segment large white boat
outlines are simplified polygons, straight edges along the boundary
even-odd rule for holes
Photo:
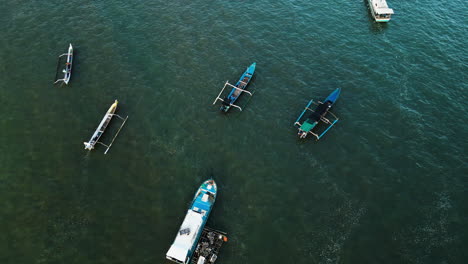
[[[386,0],[368,0],[372,16],[373,16],[376,22],[387,22],[391,19],[391,15],[395,13],[394,12],[393,9],[389,8],[387,4]]]
[[[165,255],[167,259],[180,264],[188,264],[191,260],[207,220],[215,201],[217,193],[217,187],[215,181],[210,179],[204,182],[199,188],[185,217],[173,243]],[[203,263],[204,258],[203,258],[197,262]]]

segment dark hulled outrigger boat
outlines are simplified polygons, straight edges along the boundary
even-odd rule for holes
[[[311,99],[305,108],[294,124],[294,125],[298,127],[298,136],[301,138],[305,138],[308,134],[312,134],[318,141],[337,121],[338,123],[338,118],[332,113],[329,110],[337,100],[340,94],[341,89],[337,88],[326,98],[324,102],[318,101],[317,106],[313,111],[310,107],[313,102]],[[324,131],[319,134],[318,132],[314,132],[314,130],[320,122],[322,122],[329,125]],[[334,118],[333,122],[325,117],[329,112]],[[306,111],[312,112],[307,117],[303,118]]]
[[[106,152],[105,150],[104,154],[107,154],[108,150],[109,150],[118,134],[128,118],[128,115],[125,119],[115,113],[115,112],[117,108],[118,102],[116,99],[115,101],[110,107],[103,118],[90,139],[88,142],[84,142],[85,148],[85,149],[90,150],[94,149],[94,146],[98,143],[107,147]],[[100,138],[109,124],[113,116],[116,116],[122,120],[124,120],[122,124],[116,133],[116,134],[109,145],[107,145],[99,141]]]
[[[71,44],[71,42],[69,45],[68,52],[60,55],[59,58],[58,67],[60,62],[60,58],[63,56],[67,56],[66,62],[65,63],[65,67],[62,71],[64,74],[64,78],[62,79],[57,79],[54,83],[54,84],[61,81],[65,83],[67,85],[71,77],[72,66],[73,62],[73,48]]]
[[[230,84],[227,80],[221,91],[213,102],[213,106],[217,100],[222,101],[222,106],[220,107],[220,111],[227,112],[230,108],[232,106],[242,111],[242,108],[239,106],[234,104],[241,94],[244,92],[252,96],[252,93],[246,90],[248,84],[252,78],[255,71],[256,64],[255,62],[250,65],[242,75],[238,82],[234,85]],[[227,86],[233,87],[231,91],[223,100],[220,96],[226,87]]]

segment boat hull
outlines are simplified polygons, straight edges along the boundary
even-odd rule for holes
[[[73,63],[73,48],[71,43],[70,42],[68,52],[66,65],[64,75],[64,83],[67,84],[69,83],[71,76],[72,69]]]

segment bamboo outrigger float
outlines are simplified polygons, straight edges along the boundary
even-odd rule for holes
[[[222,106],[220,107],[220,111],[227,112],[230,108],[232,106],[242,111],[242,108],[239,106],[234,104],[241,94],[244,92],[251,96],[254,94],[246,90],[248,84],[252,78],[256,65],[255,61],[248,67],[235,85],[230,84],[229,81],[226,81],[225,85],[217,96],[213,103],[213,106],[219,99],[222,103]],[[231,92],[223,99],[220,97],[224,90],[227,86],[232,87]]]
[[[303,111],[297,119],[293,125],[298,127],[298,136],[301,138],[305,138],[308,134],[312,134],[318,140],[326,133],[327,133],[330,128],[334,126],[339,119],[332,113],[329,110],[339,97],[341,89],[337,88],[327,97],[323,103],[319,101],[315,103],[317,106],[314,111],[310,107],[314,100],[310,100]],[[319,133],[313,131],[320,122],[327,124],[328,126],[323,132]],[[308,116],[301,122],[302,119],[307,110],[313,112]],[[327,114],[331,114],[334,118],[333,122],[325,117]]]
[[[95,144],[98,143],[107,147],[106,152],[105,150],[104,154],[108,154],[107,153],[111,147],[115,139],[124,125],[128,118],[128,116],[124,118],[116,114],[115,113],[118,103],[117,99],[110,107],[104,116],[99,125],[88,142],[84,142],[85,148],[85,149],[90,150],[94,149]],[[99,142],[100,137],[101,137],[111,120],[113,116],[116,116],[123,121],[122,125],[119,128],[109,145]]]
[[[71,73],[73,61],[73,48],[71,44],[71,42],[69,45],[68,52],[60,55],[59,58],[57,68],[59,67],[60,63],[60,58],[64,56],[67,56],[65,67],[66,68],[61,71],[64,73],[64,78],[62,79],[58,79],[53,83],[55,84],[59,82],[63,82],[68,85],[68,81],[69,82],[71,77]],[[55,79],[57,78],[57,76],[58,72],[57,71]]]

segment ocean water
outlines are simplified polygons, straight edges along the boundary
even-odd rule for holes
[[[0,264],[63,263],[166,263],[165,254],[172,243],[195,191],[206,178],[214,177],[220,192],[207,226],[228,232],[229,242],[223,246],[217,264],[269,263],[463,263],[468,259],[467,138],[467,20],[463,16],[468,10],[466,1],[388,1],[396,13],[388,24],[374,24],[365,0],[341,1],[279,1],[155,0],[33,1],[3,0],[0,4],[0,177]],[[332,110],[341,120],[319,141],[298,139],[293,123],[309,99],[321,100],[336,88],[342,88],[342,95]],[[257,71],[248,89],[256,91],[250,102],[244,94],[240,101],[246,110],[222,114],[211,104],[226,80],[236,81],[251,62],[257,62]],[[108,154],[99,146],[92,152],[84,151],[82,141],[87,141],[114,98],[119,100],[118,114],[130,116]],[[75,61],[70,85],[53,85],[58,55],[65,53],[69,42],[75,46]],[[102,141],[109,142],[120,124],[113,120]]]

